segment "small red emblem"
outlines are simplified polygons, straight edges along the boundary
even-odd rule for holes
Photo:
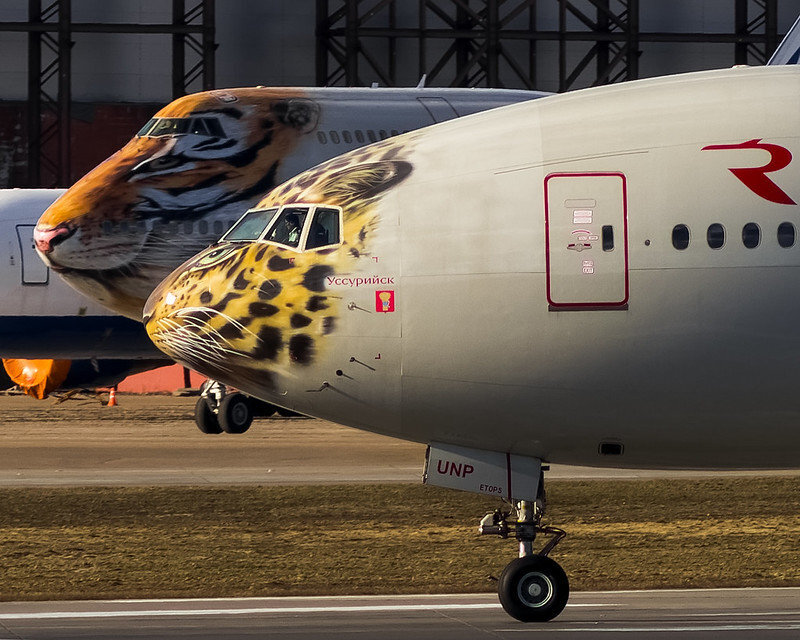
[[[759,167],[729,168],[732,173],[748,188],[763,199],[779,204],[795,205],[795,201],[765,174],[785,168],[792,161],[792,153],[787,149],[779,145],[761,142],[761,139],[754,139],[738,144],[716,145],[705,146],[702,150],[755,149],[767,151],[770,155],[769,163]]]
[[[376,311],[384,313],[395,312],[395,292],[392,290],[381,290],[376,292],[375,301],[376,299]]]

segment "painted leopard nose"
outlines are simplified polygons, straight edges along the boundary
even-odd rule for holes
[[[53,248],[67,239],[74,234],[75,229],[70,227],[66,224],[61,224],[51,228],[38,226],[34,229],[33,238],[37,249],[44,254],[48,254],[52,252]]]

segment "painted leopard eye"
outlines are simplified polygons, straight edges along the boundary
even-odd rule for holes
[[[200,257],[191,268],[194,269],[201,269],[213,266],[222,262],[230,256],[236,249],[235,247],[219,247]]]

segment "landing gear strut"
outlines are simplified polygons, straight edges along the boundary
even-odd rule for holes
[[[270,416],[277,408],[273,406],[237,392],[229,393],[222,383],[208,379],[201,387],[201,393],[195,408],[195,421],[199,429],[205,434],[218,434],[224,432],[232,434],[240,434],[246,432],[249,428],[255,415]]]
[[[537,500],[515,502],[511,511],[498,510],[488,514],[481,520],[479,530],[482,535],[495,535],[507,539],[512,533],[519,543],[519,557],[511,562],[502,572],[498,585],[498,593],[501,604],[508,614],[522,622],[546,622],[558,616],[566,605],[569,595],[569,585],[567,577],[562,568],[547,555],[567,534],[557,527],[542,526],[541,522],[546,506],[546,496],[543,473],[540,478]],[[538,534],[553,536],[538,554],[533,552],[533,544]]]

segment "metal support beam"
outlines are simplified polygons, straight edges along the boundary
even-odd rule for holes
[[[389,85],[408,84],[410,78],[397,78],[397,67],[387,61],[388,42],[412,41],[412,47],[404,46],[404,52],[416,49],[418,77],[427,73],[428,83],[453,86],[511,86],[538,89],[537,58],[539,42],[556,42],[558,46],[557,82],[560,90],[638,78],[642,44],[662,42],[679,43],[728,43],[736,50],[732,63],[762,63],[780,42],[777,27],[777,0],[727,0],[735,18],[735,29],[730,33],[665,32],[640,32],[640,14],[650,6],[640,0],[419,0],[415,3],[386,0],[317,0],[317,83],[321,85],[361,85],[377,80]],[[557,3],[557,28],[540,29],[537,8]],[[394,17],[395,5],[402,7],[403,27],[395,27],[396,20],[385,18],[389,11]],[[404,69],[414,68],[414,59],[407,59]]]
[[[173,39],[173,95],[178,97],[192,91],[213,89],[215,82],[215,0],[173,0],[173,23],[166,24],[73,23],[71,19],[71,0],[28,0],[28,22],[0,22],[0,32],[28,33],[28,97],[27,106],[28,170],[27,187],[69,186],[71,182],[71,51],[74,35],[79,33],[142,34],[158,34],[171,35]]]
[[[735,64],[764,64],[776,49],[779,42],[777,31],[777,0],[735,0],[735,31],[738,38],[735,44],[734,53]]]
[[[30,185],[51,187],[68,186],[71,182],[70,176],[71,64],[71,0],[52,0],[43,7],[41,0],[29,0],[29,22],[35,25],[47,25],[49,30],[29,31],[28,54],[28,174]]]
[[[191,0],[187,9],[187,0],[173,0],[172,7],[172,58],[173,68],[172,72],[173,100],[194,91],[209,90],[215,86],[215,29],[214,0]],[[187,69],[187,53],[191,62]],[[195,27],[190,31],[185,27]]]

